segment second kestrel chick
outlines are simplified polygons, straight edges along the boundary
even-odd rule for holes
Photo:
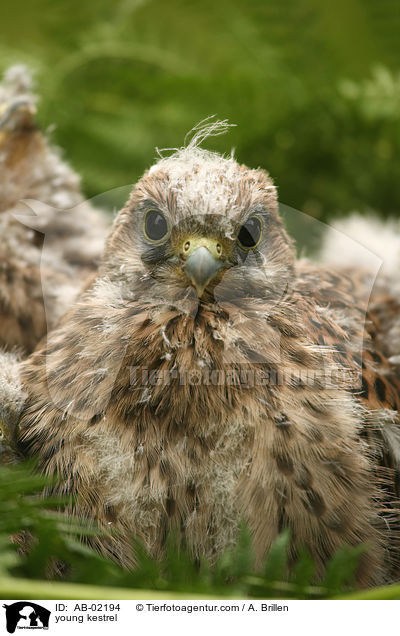
[[[0,346],[9,349],[19,347],[26,353],[31,351],[47,331],[72,303],[88,276],[94,271],[103,248],[108,226],[105,215],[85,201],[81,193],[79,178],[61,157],[59,150],[52,147],[43,132],[39,130],[35,120],[36,98],[32,91],[31,75],[24,66],[14,66],[7,71],[0,86]],[[33,201],[39,216],[29,218],[25,199]],[[43,276],[46,284],[46,304],[43,298]],[[42,252],[43,240],[46,239],[46,250]],[[21,217],[28,221],[28,226],[21,222]]]

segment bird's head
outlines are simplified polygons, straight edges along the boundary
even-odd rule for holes
[[[203,304],[227,301],[236,305],[253,300],[277,299],[285,293],[293,276],[294,253],[292,243],[285,231],[278,213],[276,189],[269,175],[264,170],[254,170],[238,164],[233,157],[228,158],[197,148],[189,147],[157,162],[136,185],[127,204],[117,218],[105,252],[103,270],[110,279],[122,280],[131,290],[159,304],[164,302],[168,304],[187,299]]]

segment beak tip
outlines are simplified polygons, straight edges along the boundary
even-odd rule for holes
[[[194,251],[187,260],[183,268],[186,275],[194,286],[199,297],[203,294],[207,285],[217,274],[221,270],[223,266],[222,262],[216,259],[205,246],[201,246]]]

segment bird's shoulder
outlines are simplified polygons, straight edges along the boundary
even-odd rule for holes
[[[399,368],[396,363],[396,351],[392,336],[400,332],[399,301],[389,288],[381,282],[375,283],[375,276],[363,269],[320,266],[304,261],[299,263],[298,286],[300,293],[312,298],[319,311],[327,314],[341,329],[326,329],[323,322],[318,326],[312,318],[310,325],[317,332],[316,337],[320,343],[338,349],[338,359],[352,370],[355,383],[352,388],[355,398],[362,408],[358,433],[371,457],[378,479],[386,483],[385,489],[390,492],[389,500],[400,495],[400,379]]]

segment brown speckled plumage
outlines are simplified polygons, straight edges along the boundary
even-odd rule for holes
[[[22,378],[27,397],[20,425],[21,440],[27,451],[39,457],[43,471],[61,475],[63,491],[75,495],[72,513],[98,519],[106,533],[111,526],[115,533],[98,546],[128,566],[135,562],[129,540],[135,534],[155,557],[161,557],[168,531],[178,531],[194,554],[212,558],[236,540],[241,519],[249,524],[259,565],[273,540],[285,526],[292,530],[292,557],[302,545],[310,550],[320,569],[341,545],[367,544],[358,573],[359,584],[368,585],[395,577],[398,571],[398,544],[399,380],[384,351],[380,351],[374,316],[366,316],[369,289],[368,274],[360,274],[360,284],[354,284],[354,276],[296,260],[293,246],[278,217],[275,187],[266,172],[242,167],[233,160],[199,150],[194,144],[157,164],[138,182],[128,202],[115,221],[96,278],[41,345],[23,365]],[[199,297],[185,274],[182,247],[189,236],[191,241],[218,240],[223,254],[229,255],[229,265],[213,277]],[[143,234],[143,218],[149,208],[161,211],[171,230],[162,246],[147,242]],[[236,241],[240,227],[254,214],[263,220],[263,236],[257,248],[241,254]]]

